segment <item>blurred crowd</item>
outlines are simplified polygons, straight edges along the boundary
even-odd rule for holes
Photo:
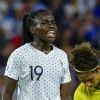
[[[74,46],[83,42],[90,42],[95,49],[100,50],[100,0],[0,0],[0,74],[1,76],[4,72],[7,60],[12,51],[22,45],[21,37],[22,33],[22,18],[24,14],[40,9],[50,9],[53,14],[55,18],[57,26],[58,26],[57,39],[56,37],[55,45],[67,52],[69,58],[69,62],[70,62],[71,56],[71,52]],[[72,73],[72,78],[74,82],[73,88],[76,89],[75,88],[79,82],[72,68],[70,66],[70,69]],[[0,80],[0,87],[1,85],[2,87],[2,82]],[[72,94],[73,92],[74,90],[72,90]]]

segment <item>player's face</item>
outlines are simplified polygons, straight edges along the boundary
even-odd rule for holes
[[[80,80],[85,83],[86,86],[89,87],[99,88],[100,84],[100,72],[94,71],[92,72],[88,72],[79,74],[78,72],[78,75]]]
[[[35,27],[33,29],[35,30],[33,30],[35,34],[34,33],[36,40],[39,40],[50,43],[53,42],[54,42],[56,34],[57,29],[56,24],[54,18],[50,12],[43,12],[39,14],[38,15],[34,20],[35,24]]]

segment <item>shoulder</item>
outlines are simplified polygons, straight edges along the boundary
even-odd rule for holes
[[[68,57],[67,53],[63,50],[59,48],[55,47],[55,52],[56,56],[60,58],[60,59],[64,61],[68,61]]]
[[[77,88],[76,91],[84,92],[86,88],[85,84],[82,82],[81,82]]]
[[[84,83],[80,83],[80,84],[77,88],[74,94],[74,97],[81,96],[81,95],[85,95],[87,92],[87,88]]]
[[[17,56],[15,57],[20,56],[25,52],[25,51],[28,47],[28,44],[24,44],[26,45],[23,45],[16,49],[11,53],[10,57]]]
[[[67,53],[63,50],[55,46],[54,46],[56,53],[59,53],[61,55],[67,55]]]

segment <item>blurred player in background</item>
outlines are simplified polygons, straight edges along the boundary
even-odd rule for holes
[[[76,47],[73,51],[72,53],[73,55],[72,64],[74,65],[74,69],[76,72],[78,76],[81,81],[81,83],[76,90],[74,96],[74,100],[100,100],[100,64],[98,60],[99,59],[100,59],[98,55],[98,52],[92,48],[90,44],[86,43],[85,43],[81,44],[82,45]]]
[[[56,34],[57,29],[55,21],[50,11],[46,10],[38,10],[34,12],[33,12],[28,15],[25,15],[23,19],[23,46],[20,47],[14,51],[11,55],[8,60],[7,65],[5,72],[4,84],[5,86],[3,93],[3,100],[12,100],[12,96],[14,91],[17,84],[18,82],[18,91],[19,91],[18,95],[17,100],[70,100],[66,98],[68,97],[68,95],[70,92],[70,83],[71,79],[69,69],[68,59],[66,53],[60,49],[51,44],[54,42]]]

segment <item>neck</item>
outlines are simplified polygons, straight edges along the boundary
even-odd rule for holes
[[[37,49],[44,52],[48,51],[48,52],[52,50],[51,45],[49,43],[39,42],[33,41],[32,43],[32,47],[33,46]]]

